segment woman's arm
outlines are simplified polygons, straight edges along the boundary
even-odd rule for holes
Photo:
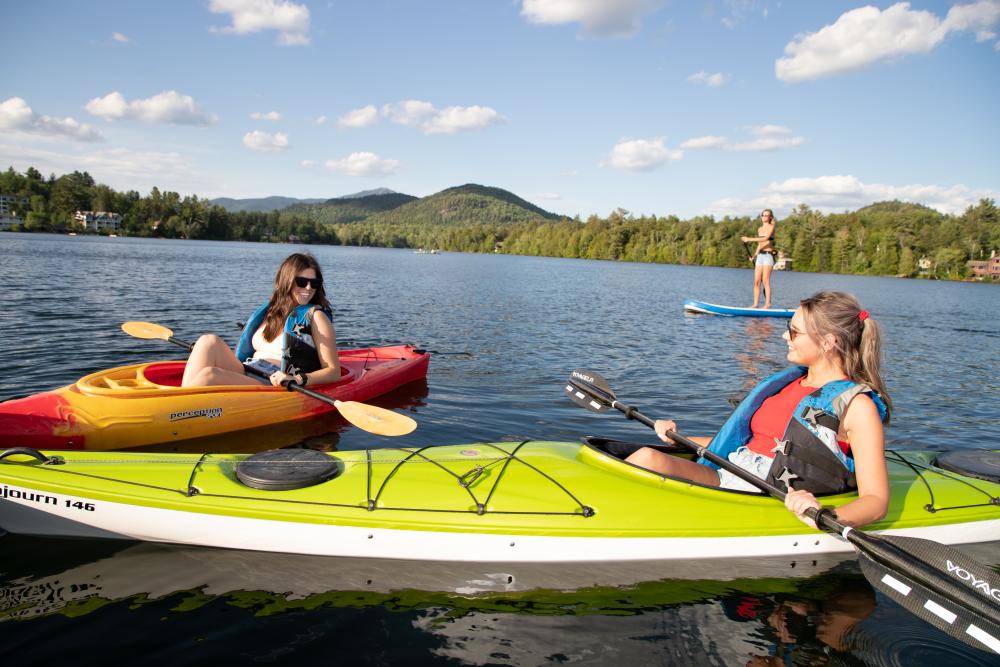
[[[775,227],[773,223],[765,223],[760,227],[758,236],[749,237],[749,236],[740,237],[743,242],[756,242],[757,244],[756,252],[766,249],[771,245],[771,241],[773,236]]]
[[[859,395],[851,403],[846,412],[843,423],[843,429],[850,444],[855,461],[855,472],[858,484],[858,498],[838,508],[836,512],[839,521],[847,526],[860,527],[883,518],[887,510],[889,501],[889,484],[884,452],[884,430],[877,410],[871,399],[864,395]],[[790,491],[786,497],[786,506],[808,525],[815,527],[814,521],[802,515],[808,507],[821,508],[819,501],[808,491]]]
[[[326,317],[324,313],[317,311],[314,315],[312,322],[312,338],[316,344],[322,368],[307,375],[307,384],[322,384],[335,381],[341,377],[341,371],[336,341],[336,335],[335,328],[331,320]]]

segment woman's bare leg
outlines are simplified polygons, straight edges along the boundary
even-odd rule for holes
[[[754,271],[754,294],[752,308],[757,308],[759,303],[763,269],[765,267],[759,266],[755,266]]]
[[[687,479],[704,485],[719,486],[720,480],[717,472],[713,469],[689,460],[666,454],[649,447],[643,447],[624,459],[628,462],[664,475]]]
[[[257,384],[254,380],[246,377],[242,364],[224,341],[216,335],[208,334],[200,337],[193,347],[186,364],[181,386],[206,386],[216,384]]]
[[[773,266],[763,266],[759,269],[762,269],[762,283],[764,292],[765,300],[764,308],[771,308],[772,298],[771,284],[770,280]]]

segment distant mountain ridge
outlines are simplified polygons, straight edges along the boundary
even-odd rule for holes
[[[256,199],[237,199],[223,198],[211,200],[212,204],[219,204],[231,212],[265,212],[280,210],[282,217],[298,217],[324,224],[346,224],[365,221],[373,224],[436,225],[449,225],[469,223],[484,224],[499,224],[553,221],[563,217],[540,208],[509,191],[500,188],[471,183],[449,188],[428,196],[419,198],[382,187],[328,199],[300,199],[278,196]]]
[[[364,220],[377,213],[394,209],[417,199],[416,197],[381,188],[378,190],[387,190],[388,194],[366,194],[362,193],[326,200],[320,203],[304,203],[291,205],[281,211],[281,216],[299,216],[325,224],[345,224]]]
[[[222,197],[209,200],[212,205],[218,205],[230,212],[269,212],[275,210],[281,210],[291,206],[302,204],[314,204],[349,199],[357,199],[370,196],[399,194],[390,189],[381,187],[375,189],[362,191],[333,198],[297,198],[282,196],[271,196],[259,198],[242,198],[242,199]]]
[[[459,224],[464,223],[497,224],[558,220],[563,217],[540,208],[506,190],[477,184],[467,184],[447,189],[429,196],[411,201],[396,208],[372,215],[365,221],[373,223],[424,225]]]
[[[221,206],[229,212],[266,212],[283,209],[291,205],[302,203],[314,203],[326,201],[324,198],[302,199],[280,196],[268,196],[270,197],[239,199],[222,197],[209,200],[211,204]]]

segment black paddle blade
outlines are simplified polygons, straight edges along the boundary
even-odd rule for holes
[[[858,557],[863,572],[871,584],[879,591],[892,599],[909,612],[970,646],[1000,654],[1000,626],[922,585],[898,568],[889,569],[860,551]]]
[[[605,412],[611,408],[611,404],[615,399],[614,393],[604,378],[592,371],[581,369],[577,369],[572,372],[569,380],[565,388],[566,393],[574,403],[595,412]]]

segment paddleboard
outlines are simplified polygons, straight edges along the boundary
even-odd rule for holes
[[[768,317],[791,318],[795,310],[788,309],[736,307],[709,303],[689,299],[684,302],[684,310],[689,313],[731,316]]]

